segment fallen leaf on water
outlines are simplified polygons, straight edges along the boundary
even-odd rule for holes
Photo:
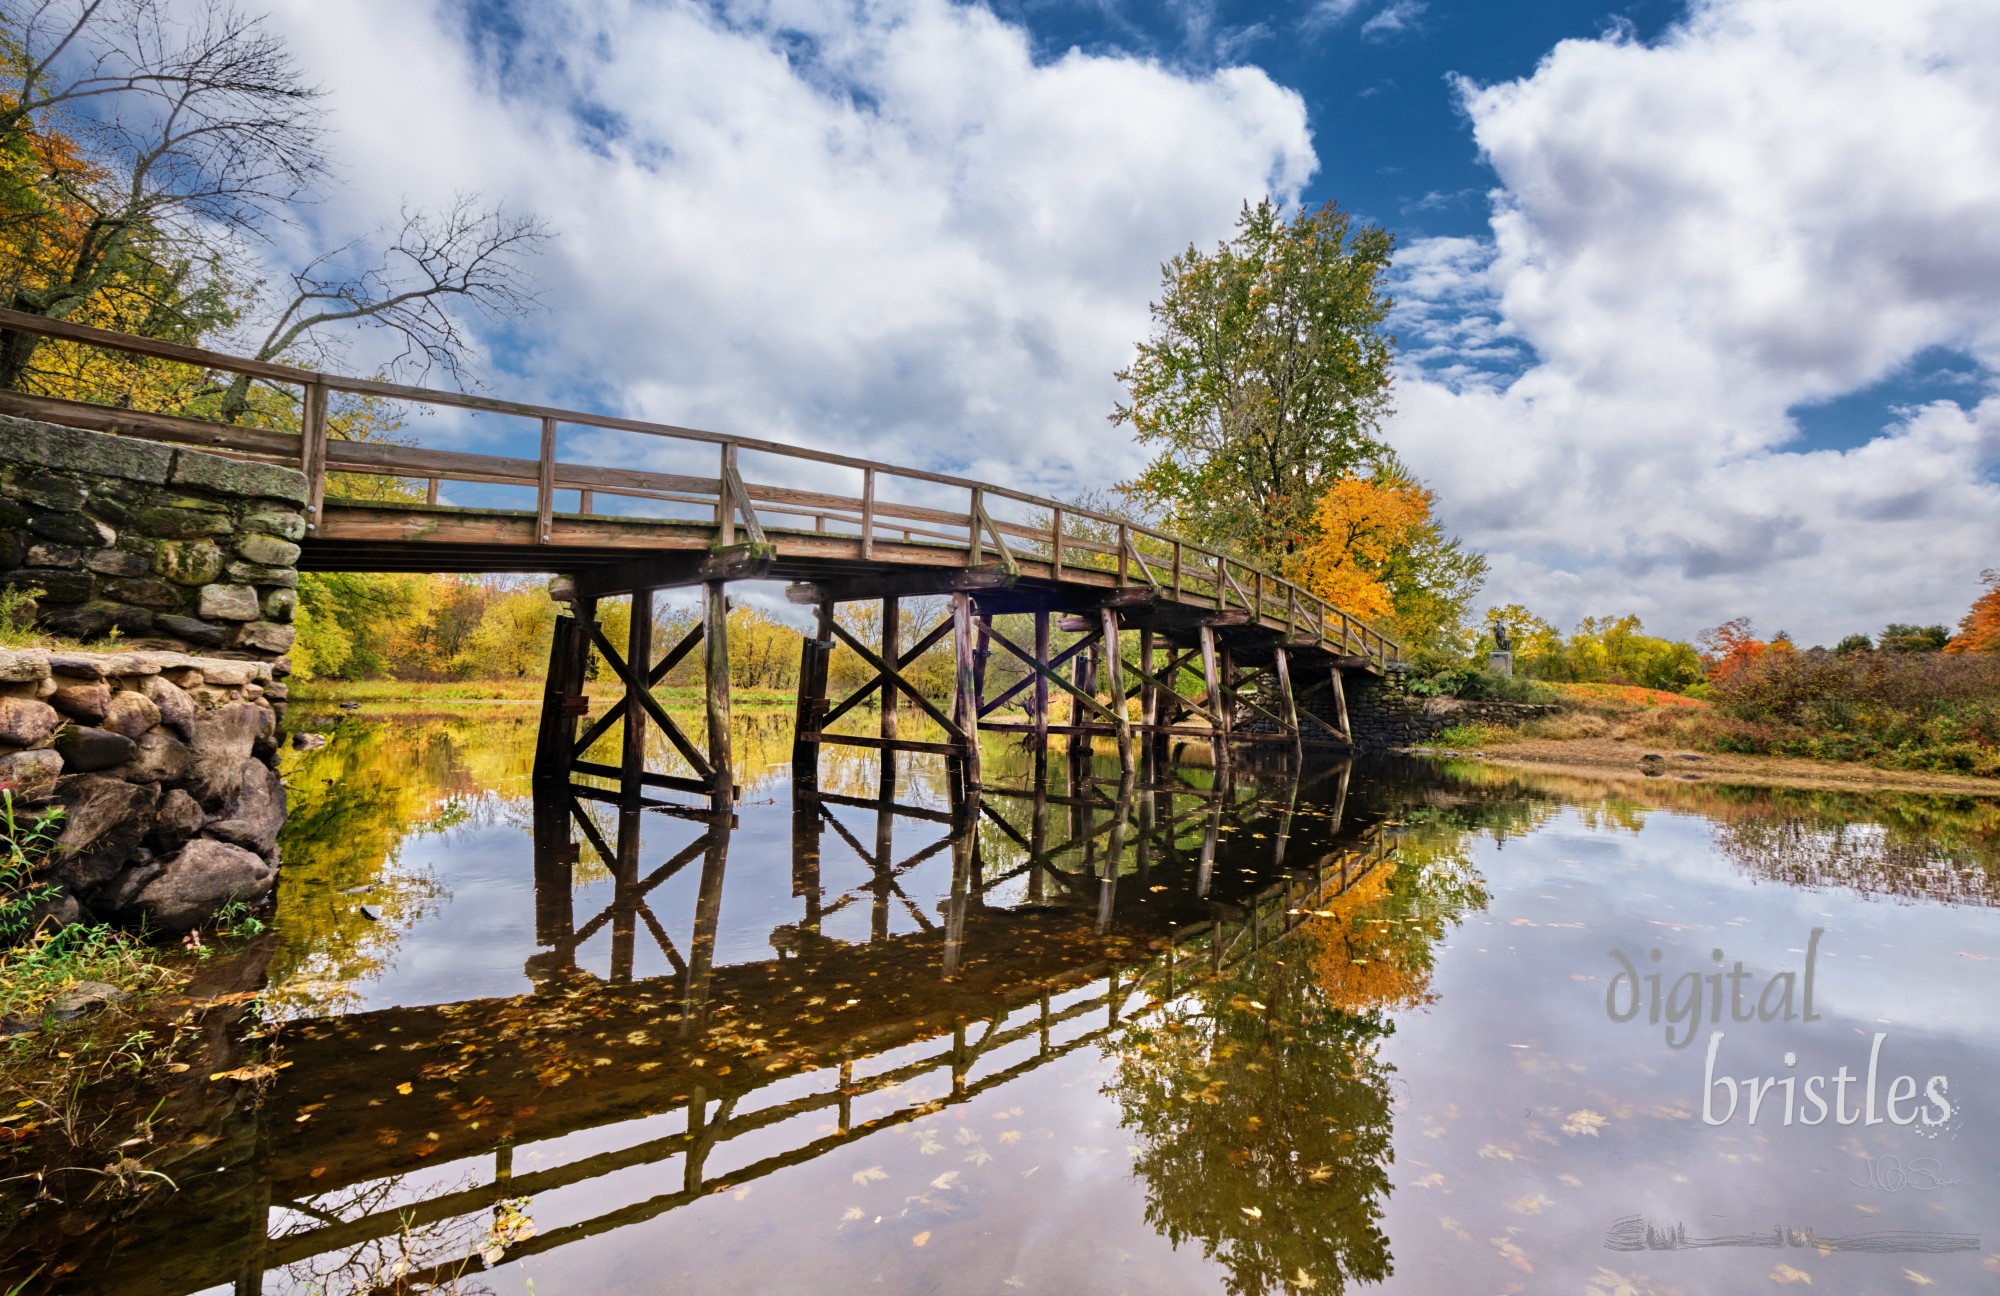
[[[911,1242],[913,1246],[921,1248],[927,1244],[932,1234],[928,1231],[923,1231],[912,1237]]]
[[[1596,1137],[1599,1130],[1606,1125],[1606,1117],[1588,1109],[1581,1109],[1568,1115],[1561,1128],[1565,1133],[1575,1136],[1585,1136]]]
[[[255,1082],[272,1077],[277,1073],[278,1067],[260,1063],[248,1065],[231,1070],[215,1072],[208,1078],[213,1081],[226,1079],[241,1083]]]
[[[1261,1208],[1253,1207],[1243,1207],[1242,1210],[1245,1215],[1254,1220],[1261,1220],[1262,1216]]]
[[[1445,1182],[1444,1177],[1441,1173],[1433,1172],[1414,1181],[1412,1186],[1419,1188],[1431,1188],[1440,1186]]]
[[[847,1208],[841,1217],[843,1223],[857,1221],[864,1218],[864,1211],[859,1206]]]
[[[1541,1194],[1537,1193],[1518,1197],[1506,1203],[1507,1209],[1515,1213],[1527,1215],[1539,1215],[1545,1207],[1554,1205],[1554,1201]]]
[[[1316,1286],[1316,1280],[1301,1266],[1290,1280],[1291,1285],[1302,1290],[1310,1289]]]
[[[858,1185],[865,1185],[872,1182],[886,1180],[888,1176],[880,1166],[872,1166],[856,1172],[852,1176],[852,1181]]]
[[[1923,1275],[1906,1267],[1902,1272],[1905,1278],[1916,1285],[1923,1286],[1935,1285],[1934,1281]]]
[[[1958,956],[1977,961],[1992,961],[1990,956],[1962,951],[1958,951]]]
[[[406,1095],[410,1095],[413,1091],[413,1085],[409,1082],[404,1082],[397,1085],[396,1089],[399,1094]]]
[[[1483,1159],[1496,1159],[1510,1162],[1516,1159],[1513,1152],[1494,1144],[1488,1144],[1481,1147],[1478,1152],[1478,1156]]]
[[[1785,1264],[1778,1264],[1769,1275],[1771,1281],[1781,1284],[1803,1283],[1811,1286],[1813,1281],[1810,1274]]]
[[[997,1141],[1003,1144],[1009,1144],[1018,1143],[1023,1135],[1017,1130],[1009,1130],[1001,1132],[997,1137]]]
[[[931,1181],[931,1186],[934,1190],[947,1191],[951,1189],[959,1176],[959,1172],[954,1170],[942,1174]]]

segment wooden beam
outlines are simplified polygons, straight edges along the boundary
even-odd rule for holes
[[[713,581],[762,578],[769,572],[774,556],[768,547],[741,546],[717,552],[683,551],[655,554],[614,565],[584,569],[574,574],[578,590],[600,598],[644,585],[655,589],[688,587]]]
[[[701,777],[708,777],[714,771],[706,757],[690,744],[677,725],[660,706],[649,690],[636,686],[634,674],[594,621],[585,622],[592,641],[627,689],[627,702],[635,692],[639,701],[655,724],[659,725],[683,756]]]
[[[964,732],[928,699],[895,668],[836,622],[832,627],[835,637],[856,652],[882,679],[881,688],[886,695],[893,696],[896,689],[900,689],[949,734],[961,743],[964,739]],[[881,738],[890,743],[897,741],[893,725],[885,724]],[[894,714],[885,706],[885,718]],[[834,735],[823,735],[823,740],[830,741]]]
[[[893,597],[908,597],[954,593],[962,591],[1007,589],[1015,584],[1015,574],[1004,568],[981,568],[882,574],[872,573],[855,577],[795,583],[786,588],[788,602],[801,605]]]
[[[645,732],[646,709],[641,698],[651,700],[645,677],[651,666],[651,635],[653,627],[653,591],[649,588],[632,590],[629,622],[626,689],[623,711],[624,720],[621,780],[636,795],[645,766]]]
[[[981,763],[978,739],[979,713],[979,690],[976,678],[974,613],[971,596],[963,591],[954,596],[954,622],[956,655],[955,716],[963,734],[966,783],[971,789],[981,786]]]
[[[728,607],[725,582],[717,581],[704,585],[704,632],[706,675],[705,699],[707,716],[709,762],[712,769],[711,807],[718,814],[728,813],[734,798],[729,658]]]
[[[1129,776],[1135,768],[1127,695],[1123,684],[1121,634],[1119,615],[1116,609],[1107,607],[1101,611],[1103,652],[1106,687],[1113,704],[1113,715],[1120,755],[1121,769]]]

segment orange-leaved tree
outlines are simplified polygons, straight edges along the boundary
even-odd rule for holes
[[[1315,592],[1348,613],[1369,620],[1388,620],[1392,631],[1412,647],[1458,645],[1468,637],[1465,622],[1470,603],[1484,583],[1486,559],[1446,533],[1432,513],[1434,497],[1392,454],[1383,454],[1368,476],[1345,473],[1323,493],[1313,513],[1313,538],[1292,569]]]
[[[1958,634],[1947,643],[1943,651],[1949,653],[2000,652],[2000,569],[1989,569],[1981,574],[1987,589],[1974,602],[1960,625]]]

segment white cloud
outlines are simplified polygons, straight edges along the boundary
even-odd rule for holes
[[[2000,90],[2000,9],[1982,0],[1711,0],[1650,47],[1619,33],[1558,45],[1530,78],[1462,91],[1475,136],[1499,177],[1490,244],[1420,243],[1405,254],[1403,320],[1425,370],[1404,383],[1394,434],[1470,538],[1496,556],[1495,599],[1522,599],[1563,617],[1636,608],[1660,629],[1683,634],[1745,612],[1810,642],[1893,620],[1956,618],[1976,591],[1978,569],[2000,562],[2000,399],[1964,411],[1948,403],[1897,413],[1877,440],[1847,453],[1801,453],[1787,408],[1869,386],[1932,345],[1967,350],[1991,370],[2000,362]],[[1533,348],[1536,361],[1507,383],[1458,362],[1457,347],[1495,354],[1515,338]]]
[[[1166,255],[1225,235],[1246,196],[1297,193],[1315,166],[1302,100],[1253,68],[1186,74],[1137,58],[1070,54],[1036,63],[1024,33],[981,8],[928,0],[702,4],[554,3],[512,11],[526,29],[510,60],[456,27],[450,9],[409,0],[291,1],[277,20],[329,91],[351,187],[337,196],[327,222],[375,223],[401,199],[475,188],[545,213],[561,234],[545,265],[550,312],[525,330],[496,388],[753,435],[800,441],[1038,487],[1104,481],[1135,468],[1139,456],[1105,420]]]

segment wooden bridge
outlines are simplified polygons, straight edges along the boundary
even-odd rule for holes
[[[1169,735],[1211,741],[1224,761],[1232,741],[1351,745],[1342,673],[1381,670],[1402,656],[1398,643],[1299,586],[1217,551],[1122,518],[992,484],[764,440],[301,369],[1,310],[0,327],[258,381],[294,402],[301,432],[236,425],[0,391],[0,413],[185,445],[303,469],[310,493],[300,567],[312,571],[557,572],[572,612],[558,621],[547,684],[536,775],[565,782],[573,773],[616,775],[631,797],[648,788],[696,794],[718,811],[732,802],[726,584],[740,579],[790,580],[790,598],[816,610],[816,632],[802,640],[794,776],[811,777],[823,742],[946,754],[969,787],[980,784],[980,730],[1114,737],[1129,772],[1136,742]],[[524,421],[540,436],[535,459],[335,438],[329,413],[334,396],[405,402],[455,418]],[[708,679],[705,742],[686,734],[653,699],[652,687],[698,650]],[[652,641],[656,591],[694,585],[705,591],[701,624],[662,653]],[[949,637],[958,663],[948,697],[930,697],[909,676],[913,661]],[[838,642],[866,661],[872,678],[845,698],[828,697],[829,661]],[[583,689],[594,655],[624,684],[624,698],[589,723]],[[904,598],[947,595],[951,613],[912,638],[901,624]],[[647,725],[662,729],[692,774],[658,773],[645,767]],[[880,635],[866,643],[835,616],[840,603],[880,600]],[[630,638],[613,645],[595,619],[600,600],[631,596]],[[869,700],[879,711],[874,734],[835,731],[833,723]],[[517,496],[520,507],[454,504],[448,496],[465,487]],[[614,767],[586,755],[615,726],[623,728],[622,760]],[[1026,673],[989,691],[986,665],[996,650]],[[942,738],[908,737],[899,720],[906,708],[931,721]],[[1002,634],[996,616],[1027,615],[1033,630]],[[1053,694],[1073,699],[1066,724],[1053,719]],[[1057,650],[1052,629],[1079,636]]]

